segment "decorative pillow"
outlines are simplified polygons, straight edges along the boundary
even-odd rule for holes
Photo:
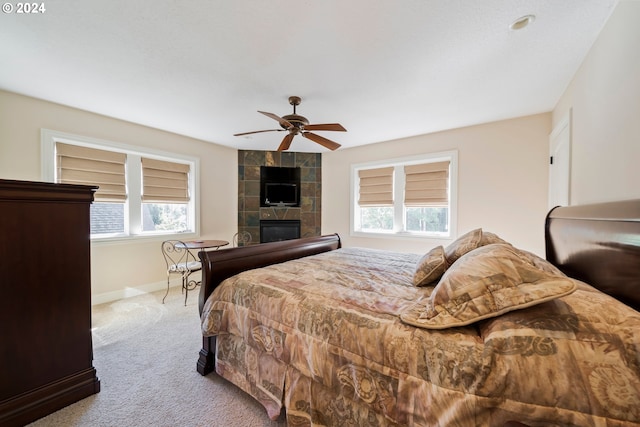
[[[500,243],[507,244],[509,243],[502,239],[500,237],[493,233],[482,230],[482,235],[479,246],[483,246],[491,244]]]
[[[439,246],[434,248],[421,258],[418,263],[413,278],[413,284],[416,286],[425,286],[438,280],[444,274],[448,267],[448,263],[445,254],[443,246]]]
[[[468,232],[457,239],[446,247],[445,251],[447,262],[451,265],[459,258],[465,254],[479,247],[483,233],[481,228],[479,228]]]
[[[419,327],[430,329],[441,329],[467,325],[483,319],[499,316],[507,312],[528,307],[570,294],[577,288],[576,283],[561,273],[554,274],[541,270],[529,259],[509,244],[491,244],[477,249],[461,257],[456,264],[449,268],[429,297],[415,303],[400,316],[403,322]]]
[[[520,249],[516,249],[519,253],[536,267],[550,274],[564,276],[564,274],[556,267],[552,264],[546,260],[530,252]]]

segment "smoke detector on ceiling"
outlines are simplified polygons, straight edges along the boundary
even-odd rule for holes
[[[509,27],[512,31],[520,30],[526,27],[530,24],[535,20],[535,15],[529,14],[531,15],[526,15],[519,18],[512,23]]]

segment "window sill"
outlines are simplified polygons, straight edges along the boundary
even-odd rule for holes
[[[351,231],[350,236],[355,237],[375,238],[382,239],[397,239],[422,240],[426,239],[433,240],[454,240],[450,233],[428,233],[402,232],[373,232]]]
[[[187,232],[183,233],[152,234],[128,235],[124,235],[104,237],[91,237],[91,244],[100,246],[105,245],[110,245],[132,243],[159,242],[166,240],[192,240],[199,236],[193,232]]]

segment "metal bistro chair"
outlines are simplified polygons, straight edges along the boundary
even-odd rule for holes
[[[179,240],[167,240],[162,243],[162,252],[166,263],[167,271],[167,290],[162,300],[163,304],[169,292],[170,284],[170,276],[173,274],[181,276],[182,284],[182,290],[185,295],[185,307],[186,305],[189,291],[194,290],[199,283],[198,281],[189,279],[190,275],[195,272],[201,270],[202,266],[200,261],[196,260],[195,256],[190,252],[185,243]]]
[[[237,232],[233,237],[233,245],[234,247],[243,246],[247,246],[251,244],[252,239],[252,235],[247,231]]]

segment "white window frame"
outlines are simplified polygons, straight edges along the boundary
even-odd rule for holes
[[[126,173],[128,196],[125,205],[125,233],[98,235],[91,235],[91,240],[104,242],[125,240],[156,239],[160,236],[164,239],[177,237],[187,239],[197,236],[200,228],[199,207],[199,158],[176,153],[168,152],[116,142],[104,140],[46,129],[41,129],[41,160],[42,180],[49,182],[55,182],[55,146],[57,142],[97,149],[119,152],[127,154]],[[193,221],[192,230],[180,233],[151,231],[142,231],[142,207],[141,192],[142,186],[141,157],[153,158],[160,160],[189,164],[191,169],[189,177],[190,200],[188,210],[194,213],[189,222]]]
[[[388,159],[351,165],[350,194],[350,235],[356,237],[391,238],[450,239],[457,235],[457,226],[458,150],[453,150],[445,151],[392,159]],[[450,161],[449,190],[449,229],[447,233],[429,232],[414,232],[405,230],[404,199],[404,166],[408,165],[434,162],[445,161]],[[380,231],[363,231],[359,229],[360,207],[358,203],[359,191],[358,180],[358,171],[364,169],[381,168],[394,166],[394,229],[388,232]]]

